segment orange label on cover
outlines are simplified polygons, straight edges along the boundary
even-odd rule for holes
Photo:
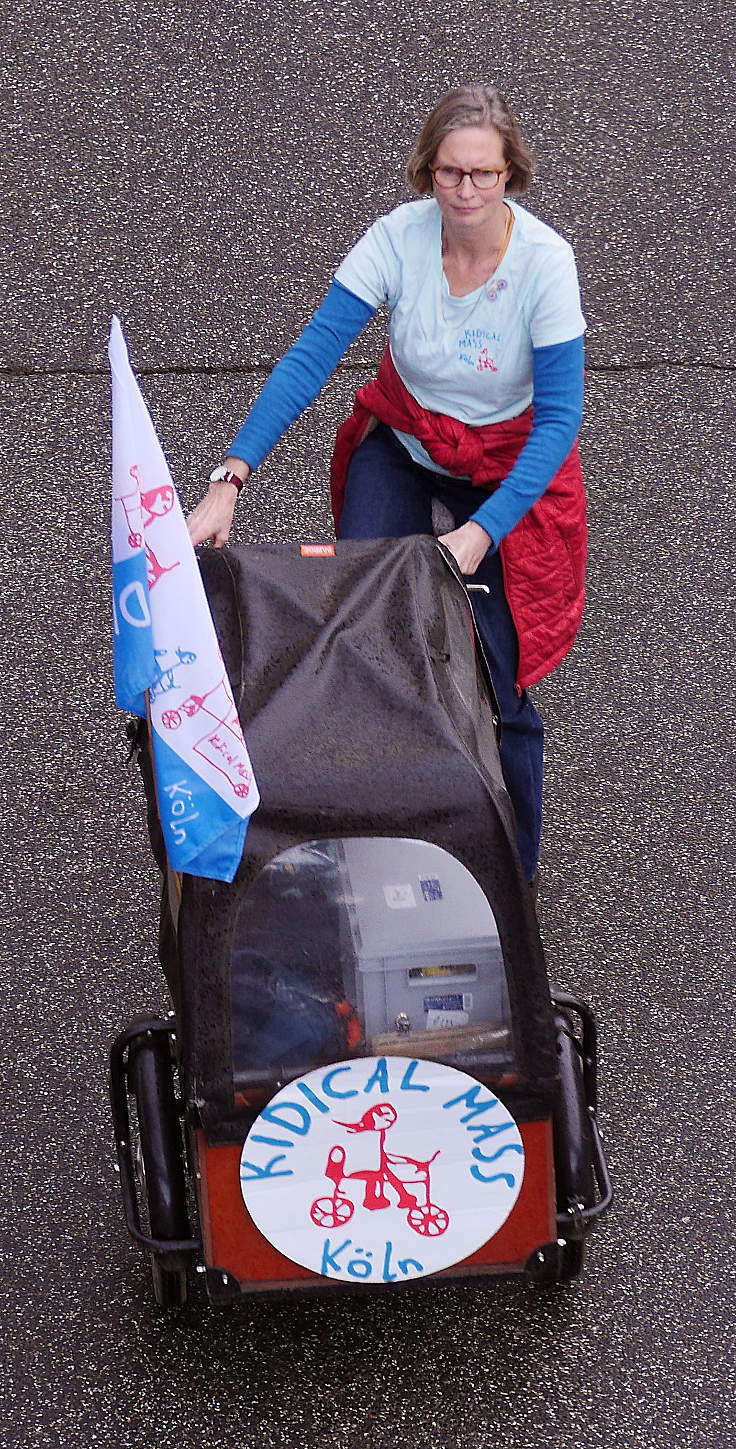
[[[300,545],[300,555],[307,557],[322,557],[335,555],[335,545],[331,543],[323,544],[306,544]]]

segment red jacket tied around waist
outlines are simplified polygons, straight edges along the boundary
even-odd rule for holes
[[[577,441],[539,500],[527,512],[499,545],[506,594],[519,640],[519,659],[516,684],[520,691],[544,678],[572,648],[582,617],[585,595],[586,526],[585,495]],[[416,437],[436,464],[457,476],[470,477],[471,483],[492,493],[511,470],[532,429],[533,407],[514,418],[476,428],[449,416],[423,409],[404,386],[387,347],[375,379],[357,391],[352,415],[338,428],[331,466],[332,509],[338,536],[349,459],[375,420]]]

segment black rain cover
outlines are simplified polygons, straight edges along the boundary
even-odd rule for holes
[[[468,595],[433,538],[415,537],[400,540],[336,543],[334,555],[302,554],[299,544],[201,550],[200,566],[262,799],[249,825],[243,859],[232,886],[186,875],[179,918],[180,999],[186,1097],[197,1102],[209,1139],[222,1142],[242,1134],[242,1118],[234,1107],[229,1013],[232,934],[240,901],[261,870],[280,852],[306,841],[355,836],[393,836],[432,841],[458,858],[478,881],[496,916],[507,973],[519,1085],[499,1092],[517,1097],[516,1112],[533,1111],[549,1100],[556,1084],[556,1063],[546,970],[536,919],[516,852],[512,811],[500,771],[492,700],[478,664]]]

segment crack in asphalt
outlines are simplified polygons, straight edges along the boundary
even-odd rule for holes
[[[633,373],[670,368],[701,368],[724,372],[736,371],[736,364],[705,359],[687,357],[670,359],[644,359],[633,363],[609,362],[586,362],[586,371],[591,374]],[[250,364],[177,365],[142,367],[135,368],[138,377],[198,376],[228,376],[269,374],[279,359]],[[0,367],[0,378],[20,380],[59,377],[96,377],[109,375],[109,367],[102,365],[87,367],[60,366],[42,368]],[[367,361],[339,365],[333,373],[361,373],[377,364]]]

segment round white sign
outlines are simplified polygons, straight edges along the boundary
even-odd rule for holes
[[[289,1259],[333,1280],[390,1283],[426,1276],[461,1261],[491,1238],[506,1220],[518,1196],[524,1172],[523,1144],[515,1120],[489,1089],[465,1073],[434,1062],[401,1057],[365,1057],[314,1070],[280,1090],[255,1121],[244,1144],[240,1164],[241,1189],[248,1212],[263,1235]]]

